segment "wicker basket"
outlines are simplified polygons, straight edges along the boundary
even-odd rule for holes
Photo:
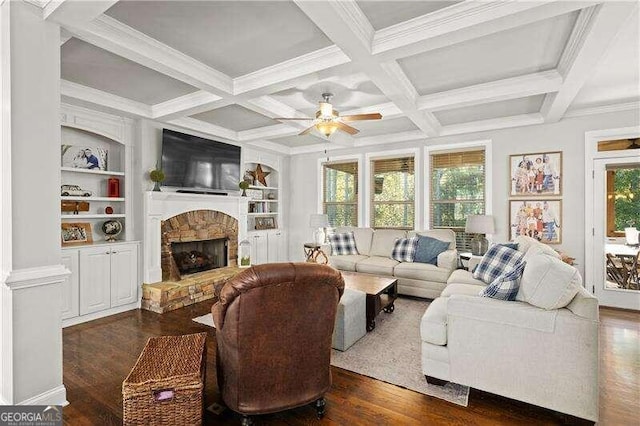
[[[150,338],[129,375],[122,384],[123,401],[123,424],[128,425],[202,425],[204,383],[206,359],[206,332],[182,336],[169,336]]]

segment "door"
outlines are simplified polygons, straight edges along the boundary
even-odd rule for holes
[[[268,262],[268,248],[267,233],[257,233],[252,236],[252,252],[251,261],[252,265],[263,264]]]
[[[592,288],[601,305],[629,309],[640,310],[640,285],[638,281],[638,265],[633,263],[634,259],[638,252],[638,248],[627,245],[623,231],[626,226],[632,225],[638,227],[637,207],[640,201],[629,195],[633,185],[638,185],[637,175],[640,171],[640,162],[631,158],[607,158],[594,160],[594,201],[593,256],[593,277]],[[628,182],[631,188],[626,188]]]
[[[104,310],[109,308],[111,303],[110,280],[111,271],[110,260],[110,247],[104,246],[80,250],[80,315],[84,315]]]
[[[268,262],[271,263],[281,262],[285,261],[284,259],[283,240],[282,231],[279,230],[269,233],[268,238]]]
[[[129,245],[122,245],[114,246],[111,250],[111,264],[110,268],[111,284],[111,307],[115,307],[135,302],[137,301],[138,277],[138,272],[137,263],[138,265],[137,245],[133,244]]]
[[[62,283],[62,319],[66,319],[75,317],[79,315],[79,254],[78,250],[63,250],[62,253],[61,262],[71,273]]]

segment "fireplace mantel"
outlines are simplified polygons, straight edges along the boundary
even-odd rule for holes
[[[154,283],[162,281],[161,254],[161,222],[170,218],[186,212],[198,210],[209,210],[222,212],[238,220],[238,243],[246,238],[247,226],[248,197],[194,194],[171,192],[159,192],[149,191],[145,193],[144,206],[144,262],[143,273],[144,283]]]

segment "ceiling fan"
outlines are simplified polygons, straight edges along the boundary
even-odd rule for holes
[[[315,124],[298,134],[305,135],[312,131],[314,128],[327,137],[334,133],[337,129],[343,131],[352,135],[358,133],[359,130],[344,123],[346,122],[364,120],[374,120],[381,119],[382,115],[378,113],[360,114],[340,116],[338,111],[334,109],[330,102],[330,98],[334,95],[330,93],[323,93],[322,96],[324,100],[319,102],[319,109],[316,113],[315,118],[282,118],[284,117],[274,118],[277,120],[291,120],[302,121],[313,120]]]

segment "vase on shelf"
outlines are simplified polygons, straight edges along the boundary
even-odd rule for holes
[[[155,182],[154,184],[153,191],[158,192],[162,191],[161,190],[160,182]]]

